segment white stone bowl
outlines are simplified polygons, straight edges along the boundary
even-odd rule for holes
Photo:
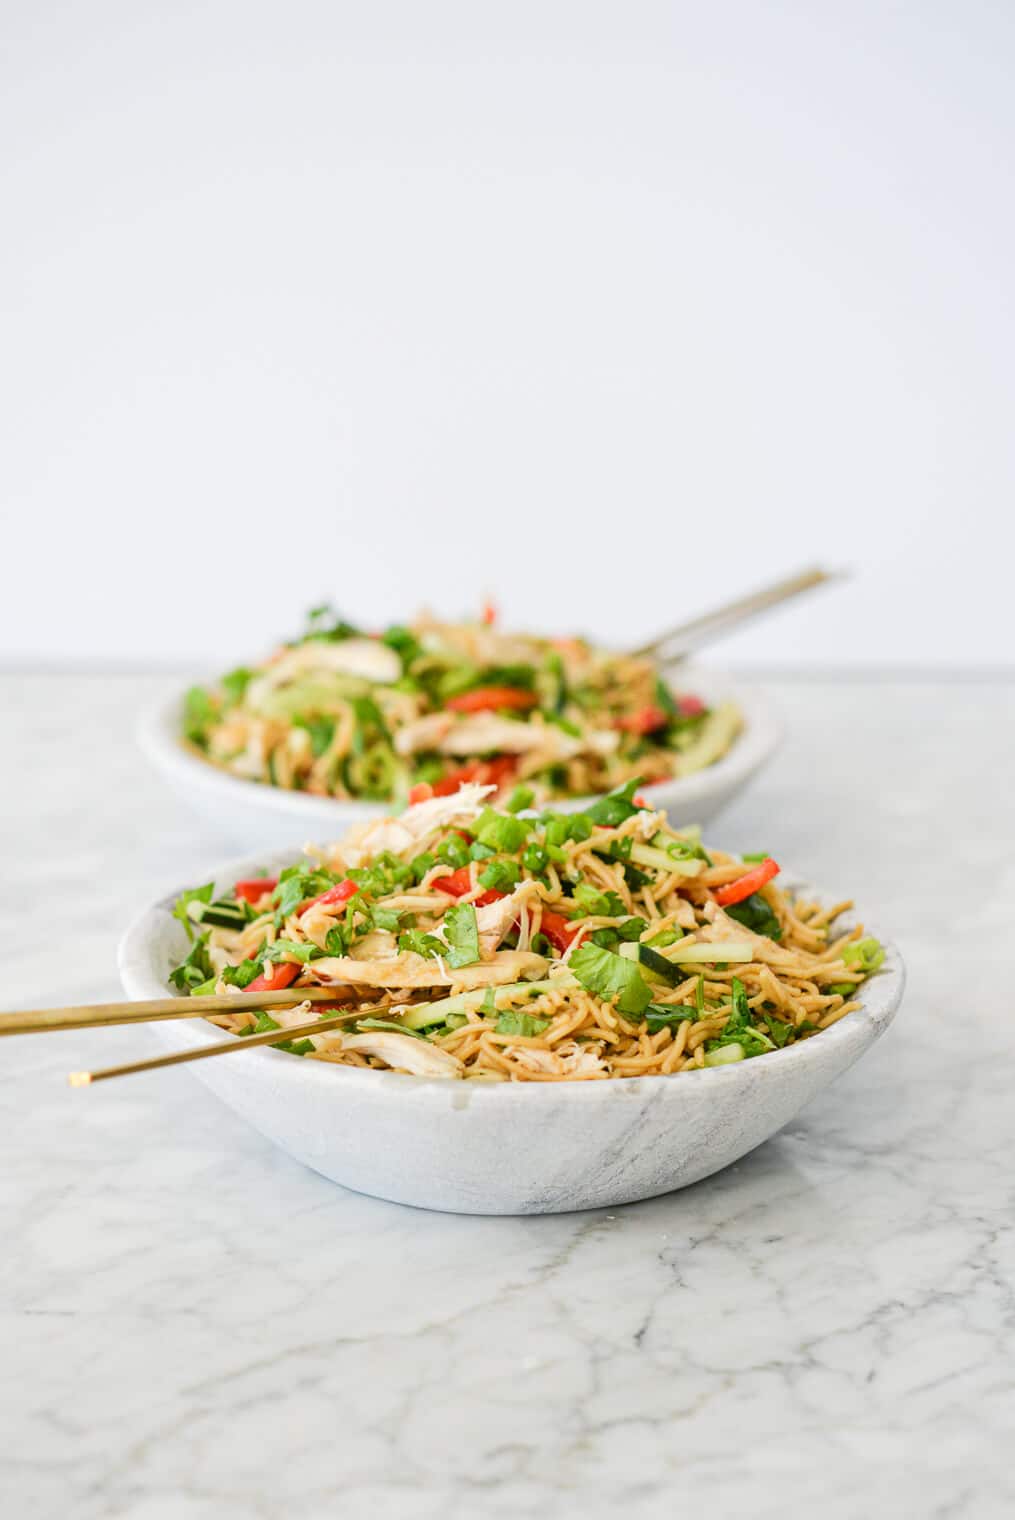
[[[236,777],[204,760],[180,740],[183,691],[143,712],[136,733],[145,756],[179,794],[241,848],[284,848],[298,837],[305,841],[338,838],[354,825],[390,811],[389,804],[316,797]],[[737,794],[770,756],[781,738],[781,725],[769,703],[755,691],[739,690],[723,675],[690,666],[681,674],[680,685],[711,703],[727,699],[736,703],[743,714],[745,727],[727,754],[716,764],[690,776],[645,787],[644,792],[654,806],[666,811],[673,826],[706,822]],[[560,810],[576,810],[589,802],[588,798],[553,803]]]
[[[898,950],[887,943],[884,969],[863,987],[864,1007],[799,1045],[731,1065],[669,1076],[553,1084],[490,1084],[428,1079],[307,1060],[263,1046],[194,1064],[190,1070],[249,1123],[297,1160],[353,1190],[417,1207],[467,1214],[530,1214],[564,1212],[638,1201],[692,1184],[733,1163],[782,1128],[827,1085],[851,1066],[886,1029],[902,999],[905,976]],[[184,929],[170,914],[176,891],[145,911],[127,931],[118,950],[122,986],[132,1000],[165,996],[168,970],[187,952]],[[223,1031],[199,1019],[149,1025],[152,1036],[166,1050],[196,1049],[224,1039]],[[297,858],[292,849],[280,854],[248,856],[213,873],[219,890],[263,868],[273,872]],[[789,885],[824,900],[826,893],[790,879]]]

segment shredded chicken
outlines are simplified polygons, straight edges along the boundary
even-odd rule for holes
[[[391,958],[362,961],[349,956],[316,959],[313,963],[314,979],[326,984],[343,983],[401,989],[436,987],[455,987],[465,989],[506,984],[520,980],[535,980],[544,975],[548,966],[546,958],[529,952],[500,951],[490,960],[450,969],[444,962],[405,950]]]
[[[398,817],[377,820],[355,828],[348,833],[333,858],[340,859],[345,865],[354,867],[378,854],[388,851],[398,854],[406,851],[432,831],[459,821],[466,822],[478,817],[486,798],[495,791],[495,787],[470,783],[462,786],[451,797],[437,797],[416,803]]]
[[[418,1076],[442,1078],[457,1078],[463,1075],[463,1064],[458,1058],[420,1039],[392,1031],[372,1030],[342,1036],[340,1048],[374,1056],[384,1061],[392,1068]]]
[[[564,1041],[552,1050],[529,1046],[508,1046],[504,1052],[520,1064],[534,1071],[562,1077],[585,1077],[606,1075],[606,1069],[601,1060],[598,1047],[573,1041]]]
[[[526,723],[503,718],[494,713],[478,713],[461,718],[446,711],[423,716],[402,728],[395,737],[396,750],[403,755],[432,750],[456,757],[464,757],[479,753],[524,754],[537,751],[546,755],[548,764],[589,752],[604,756],[615,753],[621,736],[612,730],[592,730],[577,738],[534,714]]]

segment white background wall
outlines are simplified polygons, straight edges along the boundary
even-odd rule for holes
[[[0,86],[0,480],[4,557],[0,656],[16,659],[212,660],[248,654],[297,625],[305,605],[326,595],[371,626],[427,602],[450,614],[495,592],[508,619],[628,638],[812,558],[855,568],[853,583],[722,648],[737,663],[982,665],[1012,661],[1013,465],[1015,5],[974,0],[766,3],[427,3],[89,3],[7,0]]]

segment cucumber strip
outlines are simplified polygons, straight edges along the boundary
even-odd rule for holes
[[[665,851],[636,841],[631,847],[628,858],[634,863],[667,873],[675,873],[684,877],[692,877],[698,875],[705,867],[705,862],[697,858],[685,859],[676,859]]]
[[[546,980],[506,984],[489,988],[478,988],[430,1003],[412,1006],[400,1017],[400,1021],[408,1030],[418,1030],[444,1022],[449,1014],[465,1014],[480,1007],[491,989],[494,994],[494,1006],[499,1009],[502,1005],[497,999],[524,992],[538,995],[544,992],[577,986],[577,980],[569,972]]]
[[[669,986],[676,986],[684,979],[683,974],[669,959],[647,945],[639,942],[624,942],[619,947],[620,955],[639,964],[649,978],[664,983]]]
[[[738,709],[732,703],[724,703],[711,712],[704,722],[696,739],[681,755],[677,775],[684,776],[705,768],[719,760],[730,748],[740,731],[741,721]]]
[[[238,907],[234,908],[231,904],[211,903],[198,905],[199,911],[191,915],[200,925],[233,929],[244,929],[248,921],[244,910]]]
[[[754,947],[747,941],[726,941],[709,943],[696,942],[692,943],[678,942],[665,952],[666,958],[678,964],[748,962],[755,958]]]
[[[745,1059],[745,1051],[739,1043],[731,1043],[731,1044],[719,1047],[705,1054],[704,1062],[707,1067],[715,1067],[727,1064],[731,1064]]]

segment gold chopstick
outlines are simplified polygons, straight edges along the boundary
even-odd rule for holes
[[[351,1017],[359,1017],[374,1011],[381,1011],[380,1006],[346,1009],[342,1014],[289,1028],[241,1037],[234,1035],[224,1041],[204,1047],[140,1061],[87,1071],[72,1072],[67,1079],[72,1087],[83,1087],[112,1078],[149,1071],[232,1053],[263,1045],[269,1045],[337,1028]]]
[[[327,987],[316,985],[309,987],[184,997],[169,997],[161,999],[72,1006],[52,1009],[13,1011],[0,1014],[0,1036],[17,1034],[138,1024],[151,1021],[202,1017],[210,1013],[237,1013],[274,1007],[293,1006],[305,1001],[337,1003],[348,1000],[349,989],[344,986]]]
[[[780,603],[815,587],[837,578],[841,572],[829,572],[818,567],[812,567],[716,608],[672,629],[630,652],[634,656],[643,657],[654,656],[662,661],[675,662],[709,639],[726,633],[741,623]]]

